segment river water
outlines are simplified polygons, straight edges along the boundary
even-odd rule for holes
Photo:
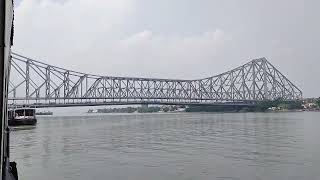
[[[314,112],[298,112],[296,113],[237,113],[215,114],[206,113],[138,114],[97,115],[39,117],[37,126],[33,128],[27,128],[13,129],[11,133],[11,159],[17,162],[21,180],[43,179],[48,180],[96,180],[100,179],[119,180],[320,180],[320,113]]]

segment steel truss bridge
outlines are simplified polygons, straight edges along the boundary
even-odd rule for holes
[[[51,65],[14,53],[12,53],[10,80],[8,96],[9,96],[9,105],[14,106],[47,107],[87,106],[104,105],[146,104],[187,105],[220,105],[243,106],[254,106],[257,102],[267,100],[272,100],[280,98],[284,100],[294,100],[302,98],[302,91],[296,86],[269,62],[265,58],[255,59],[241,66],[227,72],[214,76],[202,79],[191,80],[124,77],[102,76],[78,72]]]

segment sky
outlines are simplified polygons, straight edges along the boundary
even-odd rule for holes
[[[253,59],[265,57],[304,92],[304,97],[319,97],[320,82],[319,78],[320,56],[320,22],[319,0],[196,0],[61,0],[16,0],[15,11],[15,33],[13,51],[20,54],[54,65],[73,70],[100,75],[190,79],[203,78],[221,73],[241,65]]]

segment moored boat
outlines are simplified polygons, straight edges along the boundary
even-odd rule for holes
[[[36,112],[36,115],[53,115],[53,112],[49,111],[43,111],[39,112]]]
[[[9,126],[16,126],[31,125],[35,125],[37,122],[36,116],[35,109],[29,108],[20,108],[16,109],[13,109],[8,111],[8,122]]]

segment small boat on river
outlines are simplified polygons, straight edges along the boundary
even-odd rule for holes
[[[15,109],[12,109],[8,111],[8,122],[9,126],[18,126],[31,125],[35,125],[37,122],[36,116],[35,109],[31,108],[19,108]]]
[[[48,115],[46,116],[50,115],[53,115],[53,112],[49,111],[39,111],[41,112],[36,112],[36,115]]]

